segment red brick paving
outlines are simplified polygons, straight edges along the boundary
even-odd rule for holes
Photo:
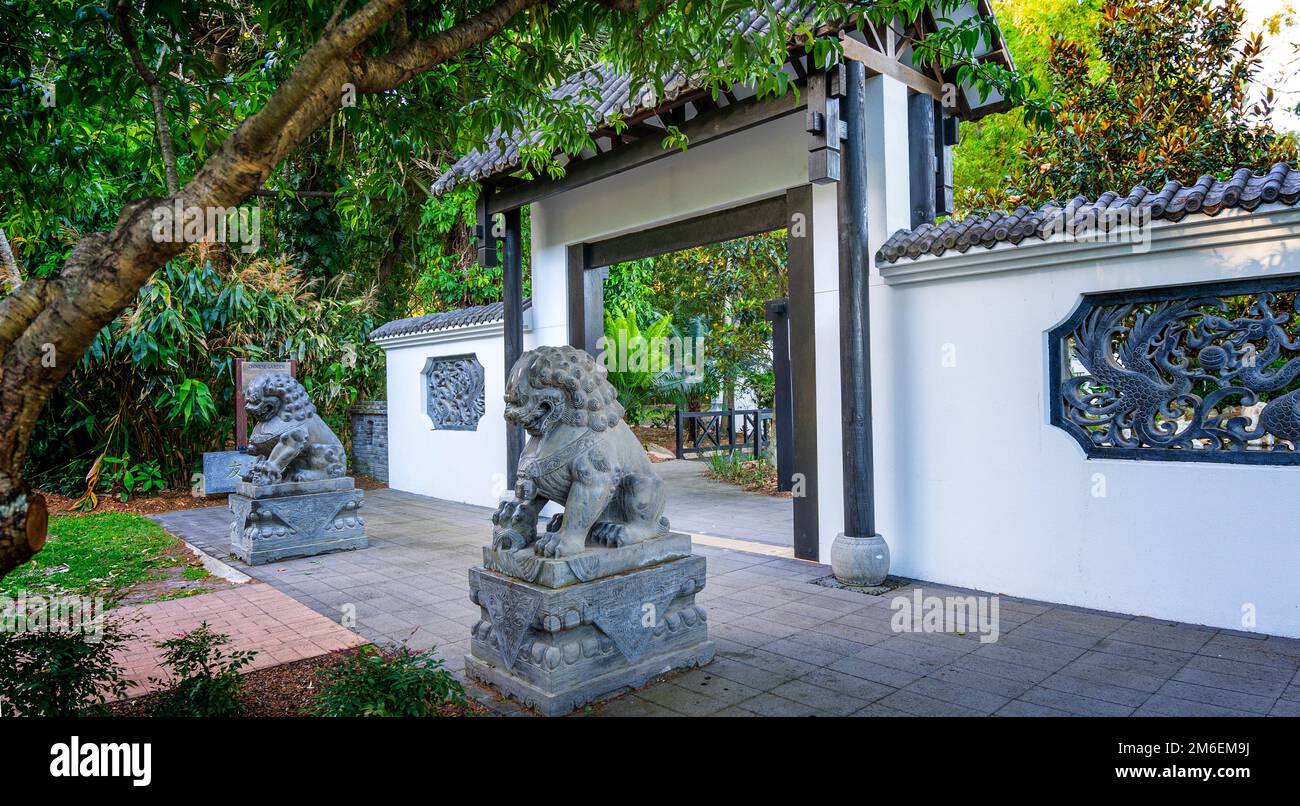
[[[133,697],[162,687],[147,681],[151,677],[167,679],[168,671],[159,666],[163,651],[154,646],[157,642],[184,634],[206,621],[212,630],[231,636],[225,651],[253,650],[258,653],[246,670],[262,669],[368,643],[365,639],[266,584],[248,583],[231,589],[181,599],[116,609],[111,613],[124,621],[126,631],[134,636],[117,657],[126,670],[125,677],[132,682],[126,696]]]

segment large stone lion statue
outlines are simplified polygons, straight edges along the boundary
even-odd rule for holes
[[[622,418],[624,412],[604,368],[583,350],[568,346],[543,346],[524,354],[513,367],[507,383],[505,420],[523,427],[530,437],[520,457],[515,499],[503,502],[494,515],[494,547],[515,550],[532,545],[537,556],[562,557],[582,553],[588,544],[615,547],[665,535],[669,529],[662,481],[652,470],[644,449]],[[544,536],[537,537],[538,512],[551,500],[564,505],[564,512],[552,518]]]
[[[255,484],[266,485],[284,482],[302,482],[341,477],[346,473],[346,455],[340,440],[321,419],[302,385],[287,373],[269,373],[256,377],[245,392],[245,409],[255,426],[250,434],[247,452],[260,458],[243,478]]]

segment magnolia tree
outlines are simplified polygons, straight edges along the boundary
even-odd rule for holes
[[[593,117],[588,97],[553,98],[545,91],[574,70],[600,58],[643,80],[631,83],[638,94],[661,87],[661,77],[683,69],[708,88],[747,83],[768,94],[794,91],[781,67],[791,46],[805,48],[827,64],[839,57],[833,29],[865,20],[895,26],[900,37],[927,7],[941,20],[961,2],[909,0],[811,3],[800,16],[783,10],[788,3],[750,0],[369,0],[196,3],[192,0],[125,0],[100,6],[53,0],[15,1],[0,12],[6,80],[0,170],[3,218],[56,215],[59,199],[102,194],[102,177],[92,183],[83,173],[115,134],[127,149],[147,148],[160,169],[151,175],[125,170],[137,192],[115,210],[110,228],[79,235],[60,265],[43,272],[7,270],[9,292],[0,302],[0,575],[29,559],[46,541],[45,501],[26,486],[22,472],[33,427],[50,395],[102,329],[124,311],[157,269],[225,221],[220,213],[247,201],[319,130],[331,126],[342,109],[456,119],[462,143],[482,142],[495,131],[531,130],[537,136],[522,154],[524,171],[558,173],[555,154],[586,148]],[[1033,87],[1002,68],[967,58],[992,31],[979,18],[954,24],[916,43],[919,55],[956,69],[959,79],[1021,101]],[[439,94],[439,81],[462,64],[474,64],[481,100],[454,104]],[[261,70],[234,75],[222,55],[251,37],[262,43]],[[755,14],[769,19],[766,33],[752,33]],[[235,122],[227,127],[209,113],[220,107]],[[185,138],[173,131],[177,118],[185,120]],[[665,145],[687,146],[674,131]]]

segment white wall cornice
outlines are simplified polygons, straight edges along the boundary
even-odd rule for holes
[[[501,320],[446,329],[408,334],[373,340],[384,351],[396,348],[423,346],[475,339],[492,336],[499,336],[503,334],[504,324]],[[529,333],[532,329],[530,310],[524,313],[524,331]]]
[[[1157,221],[1148,226],[1147,238],[1128,241],[1077,241],[1061,235],[1042,241],[1032,238],[1017,244],[1003,243],[989,249],[977,245],[964,253],[952,250],[941,256],[926,256],[878,266],[879,275],[887,285],[899,285],[1016,271],[1058,269],[1084,263],[1182,251],[1247,245],[1252,243],[1300,238],[1300,208],[1275,203],[1254,211],[1230,210],[1215,217],[1193,214],[1178,222]]]

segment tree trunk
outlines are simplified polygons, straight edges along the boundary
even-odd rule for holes
[[[155,239],[155,224],[171,221],[173,205],[200,210],[240,205],[258,189],[276,166],[340,107],[343,84],[351,83],[358,92],[383,92],[496,35],[515,15],[548,0],[502,0],[463,21],[422,40],[411,41],[382,56],[364,57],[361,46],[403,5],[404,0],[374,0],[325,31],[263,108],[242,122],[180,190],[166,198],[150,197],[125,205],[112,232],[89,233],[78,242],[56,278],[31,278],[0,302],[0,577],[27,561],[45,543],[46,509],[43,499],[31,492],[21,476],[32,429],[55,387],[75,365],[98,332],[122,313],[157,268],[189,246],[181,238]]]

